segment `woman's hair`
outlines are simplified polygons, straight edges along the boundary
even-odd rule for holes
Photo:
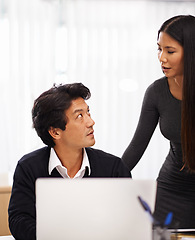
[[[195,171],[195,17],[190,15],[180,15],[171,18],[164,22],[158,32],[158,38],[160,33],[160,32],[164,32],[180,43],[184,50],[184,65],[183,88],[182,104],[181,129],[181,139],[183,156],[184,166],[186,165],[191,171]]]
[[[34,105],[32,109],[32,115],[33,125],[38,135],[47,146],[54,147],[55,145],[53,139],[48,131],[50,127],[59,128],[65,130],[67,122],[65,111],[71,106],[72,101],[80,97],[85,100],[89,99],[91,95],[90,90],[81,83],[74,83],[72,84],[68,84],[56,86],[55,84],[50,90],[44,92],[34,101]]]

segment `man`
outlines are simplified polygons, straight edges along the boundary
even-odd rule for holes
[[[95,124],[90,115],[89,108],[85,101],[91,97],[89,89],[80,83],[70,84],[55,86],[43,93],[35,100],[32,112],[33,125],[38,135],[47,146],[25,155],[18,163],[14,175],[14,179],[11,198],[8,211],[9,213],[9,224],[12,235],[18,240],[36,240],[36,223],[35,190],[35,182],[37,178],[44,177],[59,177],[75,179],[86,177],[131,177],[130,173],[119,158],[100,150],[89,148],[95,144],[93,125]]]

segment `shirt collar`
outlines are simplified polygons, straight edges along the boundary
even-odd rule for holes
[[[62,166],[61,162],[58,157],[53,148],[51,148],[49,160],[48,171],[50,176],[52,172],[56,167],[58,171],[63,177],[67,177],[62,174],[62,173],[61,169],[65,169],[62,171],[65,171],[65,175],[68,177],[67,173],[67,169],[63,166]],[[91,170],[88,157],[86,151],[84,147],[83,155],[83,159],[82,164],[80,169],[77,173],[74,178],[79,178],[80,176],[83,177],[85,172],[85,169],[88,168],[89,174],[90,176]]]

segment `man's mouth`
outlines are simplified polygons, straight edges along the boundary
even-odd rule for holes
[[[94,130],[92,130],[86,135],[89,136],[94,134]]]

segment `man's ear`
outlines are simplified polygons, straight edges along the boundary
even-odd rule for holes
[[[50,135],[51,135],[54,140],[56,140],[60,138],[60,129],[58,128],[50,127],[48,131]]]

